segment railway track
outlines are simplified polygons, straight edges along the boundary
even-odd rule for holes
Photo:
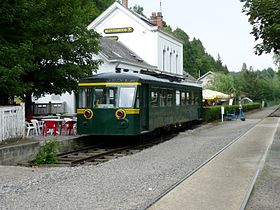
[[[270,117],[280,117],[280,108],[279,107],[268,116]]]
[[[153,146],[160,143],[168,140],[174,137],[174,134],[169,134],[159,138],[153,139],[143,143],[139,143],[134,145],[130,145],[118,146],[107,145],[104,143],[102,143],[85,148],[65,153],[59,154],[57,157],[57,162],[58,160],[57,166],[75,166],[84,164],[87,165],[97,165],[104,162],[121,157],[137,153],[145,149]]]

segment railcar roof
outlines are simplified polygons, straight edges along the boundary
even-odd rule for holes
[[[201,87],[201,84],[188,82],[171,82],[170,80],[166,79],[159,78],[152,76],[144,74],[136,73],[132,73],[128,72],[124,73],[119,73],[111,72],[109,73],[102,73],[94,75],[89,77],[83,78],[80,81],[80,83],[84,83],[101,82],[139,82],[158,83],[165,83],[181,85],[185,85],[197,87]]]

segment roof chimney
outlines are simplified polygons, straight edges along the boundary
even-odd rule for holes
[[[122,0],[122,5],[127,8],[128,8],[128,0]]]
[[[157,12],[156,14],[156,12],[152,12],[152,14],[150,18],[150,21],[154,24],[160,27],[161,28],[163,28],[163,17],[161,12]]]

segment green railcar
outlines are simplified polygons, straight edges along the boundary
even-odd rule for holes
[[[79,84],[79,88],[77,108],[77,130],[79,134],[104,135],[117,135],[128,136],[139,135],[153,131],[159,128],[180,126],[184,123],[200,119],[202,104],[202,89],[200,85],[196,83],[178,82],[173,82],[167,79],[163,79],[148,75],[136,73],[102,73],[80,80]]]

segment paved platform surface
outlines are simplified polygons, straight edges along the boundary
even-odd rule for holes
[[[278,129],[274,138],[273,144],[272,144],[269,152],[263,169],[259,175],[257,179],[251,196],[248,203],[247,202],[246,210],[280,210],[280,201],[279,197],[280,193],[280,126],[278,126]]]
[[[208,164],[203,167],[192,176],[183,182],[177,187],[168,193],[155,204],[148,209],[151,210],[165,209],[167,210],[174,209],[209,210],[223,210],[240,209],[255,177],[257,171],[261,167],[269,148],[273,141],[274,135],[279,125],[279,118],[265,118],[237,141],[232,146],[228,148],[222,153],[215,158]]]

